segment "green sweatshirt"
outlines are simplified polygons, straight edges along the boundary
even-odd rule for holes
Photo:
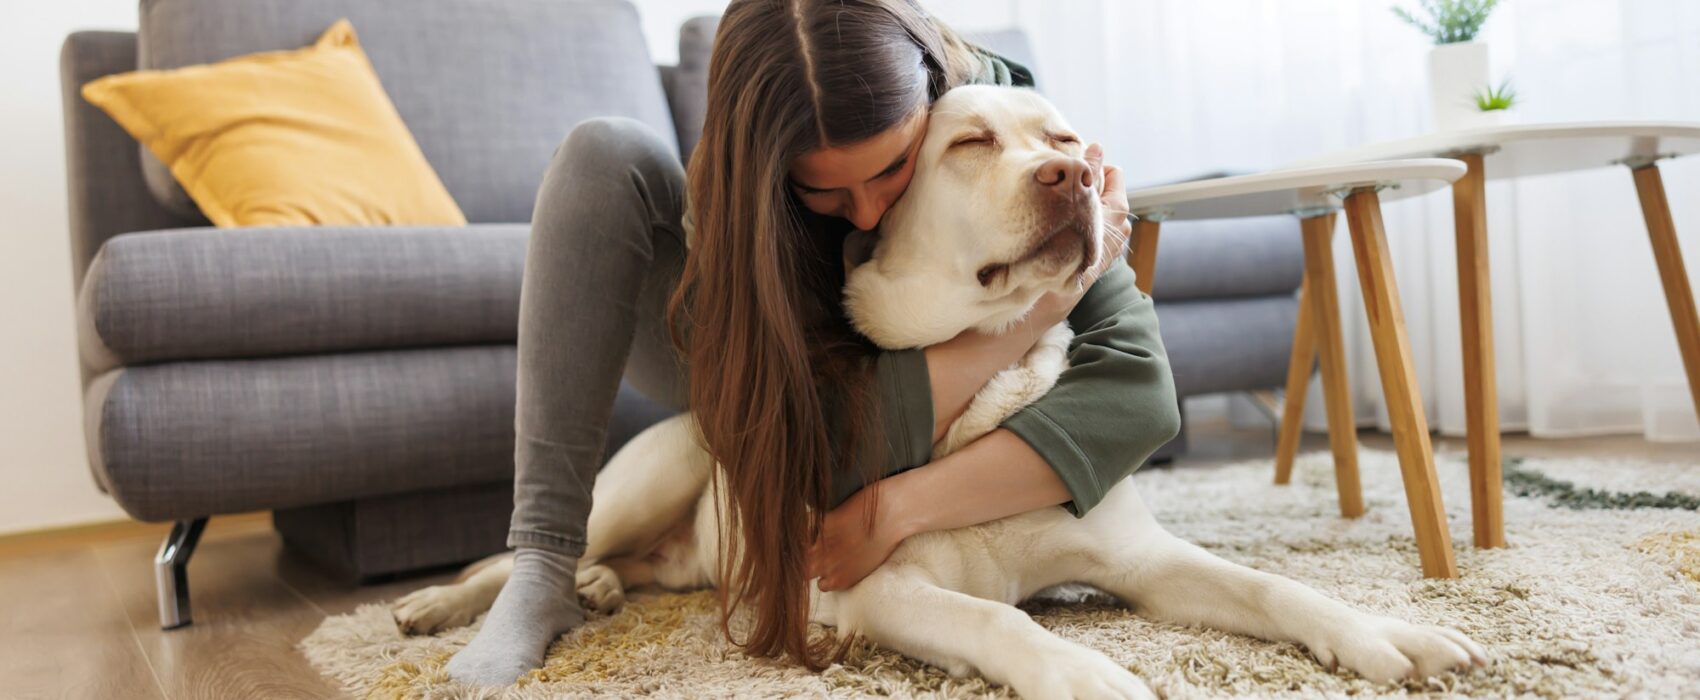
[[[1055,470],[1073,498],[1065,507],[1081,517],[1161,446],[1175,437],[1180,429],[1178,403],[1151,298],[1136,288],[1132,269],[1120,259],[1085,294],[1067,318],[1075,334],[1069,350],[1069,366],[1051,391],[1001,424],[1024,440]],[[862,452],[864,460],[874,460],[877,472],[887,476],[931,462],[934,419],[929,373],[923,349],[881,352],[874,371],[884,439]],[[1033,78],[1026,67],[977,48],[983,66],[974,83],[1033,87]],[[863,486],[863,466],[851,464],[840,470],[834,484],[836,502],[842,502]],[[685,226],[688,245],[692,229],[688,200]]]

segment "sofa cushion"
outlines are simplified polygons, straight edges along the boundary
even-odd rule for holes
[[[512,342],[516,337],[518,302],[528,226],[487,224],[467,227],[283,227],[240,229],[194,228],[124,234],[107,241],[92,263],[78,298],[84,359],[93,373],[120,365],[175,360],[244,357],[461,344]]]
[[[436,0],[423,9],[417,0],[290,0],[286,2],[232,2],[228,0],[142,0],[137,61],[141,68],[172,68],[212,62],[244,54],[306,46],[328,26],[345,17],[359,29],[362,44],[394,105],[468,220],[476,222],[529,222],[537,188],[553,151],[574,124],[592,116],[619,115],[641,120],[662,133],[673,133],[669,110],[635,10],[619,0]],[[145,159],[144,167],[163,167]]]
[[[515,347],[511,345],[478,346],[263,359],[180,362],[116,369],[100,376],[87,388],[85,432],[90,462],[120,506],[133,517],[152,522],[223,513],[279,509],[511,480],[514,465]],[[622,384],[606,436],[605,458],[643,428],[673,413]]]
[[[1284,384],[1298,304],[1295,294],[1230,299],[1165,302],[1155,306],[1178,397],[1185,397],[1221,392],[1280,388]]]
[[[90,459],[120,506],[135,518],[149,521],[339,501],[425,489],[484,483],[512,478],[515,347],[507,345],[242,360],[169,363],[113,370],[92,382],[85,397]]]
[[[1188,300],[1232,298],[1294,293],[1300,287],[1303,275],[1303,249],[1297,218],[1281,216],[1166,222],[1161,225],[1156,268],[1152,296],[1160,303]]]

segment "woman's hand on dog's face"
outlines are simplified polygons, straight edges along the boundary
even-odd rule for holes
[[[858,492],[825,516],[820,537],[807,549],[805,571],[810,579],[818,579],[821,591],[843,590],[853,586],[884,563],[908,534],[899,524],[890,490],[883,496],[870,527],[864,508],[869,504],[875,485]]]
[[[1101,257],[1098,265],[1088,272],[1087,281],[1083,286],[1088,287],[1112,265],[1116,259],[1125,256],[1132,233],[1132,225],[1128,215],[1130,208],[1122,172],[1119,168],[1104,163],[1104,150],[1100,144],[1093,143],[1087,149],[1084,157],[1093,173],[1094,181],[1103,184],[1100,194],[1104,224],[1104,237]]]

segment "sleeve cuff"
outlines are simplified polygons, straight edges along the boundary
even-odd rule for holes
[[[1001,426],[1016,434],[1037,452],[1054,470],[1071,495],[1071,501],[1062,505],[1075,517],[1082,517],[1096,505],[1105,495],[1087,456],[1060,426],[1039,410],[1030,406],[1008,419]]]

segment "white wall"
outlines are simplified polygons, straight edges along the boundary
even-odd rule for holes
[[[0,98],[0,214],[5,220],[0,239],[0,373],[0,533],[58,525],[124,517],[121,511],[95,488],[87,469],[81,434],[81,414],[74,330],[58,68],[59,45],[68,31],[85,28],[133,29],[137,20],[135,0],[66,0],[9,4],[0,27],[0,67],[9,77]]]

